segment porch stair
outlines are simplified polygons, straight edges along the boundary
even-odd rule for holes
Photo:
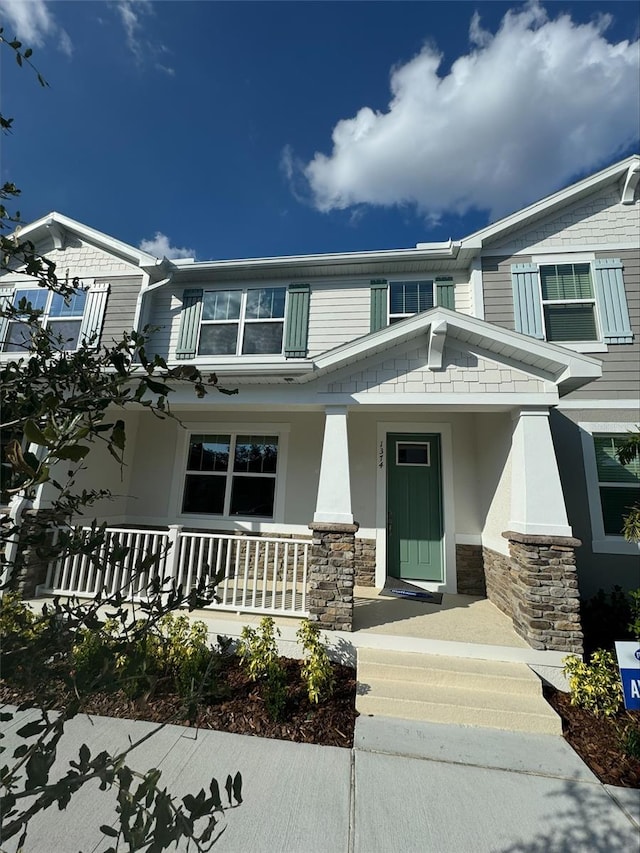
[[[399,652],[359,647],[357,651],[357,687],[356,708],[360,714],[447,724],[455,724],[540,734],[562,734],[561,719],[543,698],[540,679],[526,664],[461,658],[410,652]]]

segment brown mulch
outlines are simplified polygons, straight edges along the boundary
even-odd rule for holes
[[[301,661],[283,658],[287,675],[287,702],[281,721],[272,720],[266,708],[259,684],[250,681],[234,655],[225,659],[219,681],[221,695],[199,703],[194,719],[176,718],[176,710],[185,704],[169,687],[160,687],[148,698],[130,699],[121,691],[91,694],[83,702],[81,712],[104,716],[188,725],[201,728],[306,743],[350,748],[353,744],[353,734],[357,713],[355,709],[356,681],[355,669],[334,663],[335,690],[331,698],[317,704],[310,703],[300,676]],[[34,693],[0,680],[0,703],[16,705],[25,702],[34,702]],[[68,688],[61,682],[47,684],[47,707],[52,710],[62,708],[69,700]]]
[[[552,687],[545,687],[545,698],[562,718],[564,738],[572,747],[603,784],[632,788],[640,788],[640,758],[632,758],[624,753],[621,746],[621,732],[627,729],[635,730],[640,744],[640,711],[620,711],[614,718],[598,717],[591,712],[572,705],[570,694],[559,691]]]

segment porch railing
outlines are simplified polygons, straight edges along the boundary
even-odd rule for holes
[[[77,554],[61,558],[49,568],[43,592],[92,598],[101,590],[110,595],[120,592],[128,600],[141,600],[148,595],[150,585],[155,578],[182,586],[183,595],[187,596],[202,583],[221,575],[223,579],[216,586],[216,600],[207,605],[207,609],[227,611],[302,616],[307,616],[307,581],[310,540],[184,531],[180,526],[170,526],[168,530],[109,528],[97,553]],[[153,553],[158,555],[153,567],[141,571],[136,568],[144,556]],[[81,528],[88,538],[91,528]]]

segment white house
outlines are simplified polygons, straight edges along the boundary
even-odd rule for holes
[[[172,569],[190,582],[213,565],[226,565],[225,598],[233,608],[309,612],[328,627],[350,628],[354,583],[380,586],[398,578],[430,590],[485,595],[512,618],[517,631],[536,649],[576,650],[580,647],[578,596],[615,585],[640,587],[639,549],[621,536],[621,516],[640,491],[638,468],[619,466],[614,453],[622,437],[640,421],[640,243],[639,158],[635,155],[462,239],[401,250],[216,261],[158,259],[54,212],[22,230],[62,270],[79,277],[87,291],[74,314],[64,316],[80,336],[100,327],[104,343],[128,327],[156,326],[150,346],[172,365],[193,364],[239,392],[232,396],[211,393],[201,400],[177,386],[171,405],[183,423],[156,419],[146,411],[127,411],[127,464],[124,477],[92,450],[86,482],[111,487],[117,498],[103,507],[103,519],[111,526],[180,540]],[[50,587],[90,591],[92,578],[59,570],[48,577]],[[30,286],[24,275],[4,274],[0,294],[12,300]],[[12,358],[11,324],[4,326],[1,358]],[[45,306],[45,322],[56,322],[56,304]]]

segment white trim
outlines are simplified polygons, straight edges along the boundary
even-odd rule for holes
[[[472,309],[474,316],[481,320],[485,320],[484,303],[484,294],[482,268],[482,261],[480,256],[475,256],[470,265],[469,285],[471,290],[472,304]]]
[[[578,426],[581,431],[581,437],[587,495],[591,525],[592,549],[594,553],[598,553],[622,555],[637,555],[640,551],[640,543],[628,542],[621,536],[605,535],[599,488],[599,484],[593,435],[599,433],[623,434],[634,430],[635,424],[631,422],[579,422]]]
[[[482,249],[482,257],[494,257],[498,256],[503,257],[522,257],[520,256],[530,257],[533,251],[539,252],[544,250],[537,248],[535,242],[533,246],[529,246],[523,249],[519,246],[506,244],[496,248],[490,248]],[[622,251],[637,250],[637,243],[630,242],[612,243],[598,245],[595,240],[591,239],[589,244],[595,246],[595,252],[599,253],[604,252],[617,252]],[[564,253],[584,253],[584,245],[561,246],[554,246],[549,248],[550,252],[557,252],[561,250]]]
[[[596,258],[595,252],[570,253],[564,252],[556,254],[549,254],[533,255],[530,263],[538,265],[555,265],[569,263],[587,263],[591,264]]]
[[[572,343],[568,342],[561,345],[575,352],[588,354],[591,353],[604,353],[609,351],[608,344],[601,342],[580,342]]]
[[[441,457],[442,503],[444,529],[443,544],[444,582],[440,583],[420,582],[419,586],[431,591],[457,593],[457,585],[455,547],[456,543],[455,526],[455,511],[453,477],[452,429],[450,423],[417,422],[378,422],[376,447],[383,448],[382,458],[377,452],[376,503],[376,555],[375,586],[382,588],[387,578],[386,567],[386,525],[387,502],[386,447],[388,433],[426,433],[440,435]]]
[[[476,534],[472,534],[456,533],[455,538],[456,545],[475,545],[480,546],[483,544],[482,539],[482,534],[478,533]]]
[[[170,490],[170,499],[169,514],[180,524],[187,526],[216,526],[225,522],[239,526],[243,524],[269,523],[274,524],[284,522],[284,517],[288,448],[288,440],[291,427],[289,423],[216,422],[212,420],[199,422],[182,422],[182,429],[177,433],[173,474]],[[278,436],[278,458],[275,479],[274,509],[272,519],[253,519],[241,516],[183,513],[181,509],[184,491],[189,435],[193,433],[205,434],[209,432],[240,434],[269,434]]]
[[[586,410],[593,409],[604,409],[617,410],[632,409],[637,411],[640,419],[640,400],[622,400],[615,398],[610,399],[595,399],[561,400],[556,407],[559,409],[582,409]]]

